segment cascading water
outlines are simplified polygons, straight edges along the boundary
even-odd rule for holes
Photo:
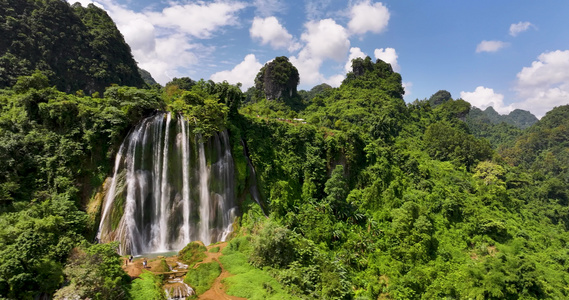
[[[100,242],[119,241],[121,254],[137,254],[180,250],[191,241],[200,240],[207,245],[213,242],[224,240],[231,231],[235,213],[234,168],[227,131],[216,134],[203,143],[200,136],[190,136],[188,122],[179,115],[174,122],[171,113],[160,113],[144,120],[134,128],[124,141],[116,155],[113,177],[105,198],[98,236]]]

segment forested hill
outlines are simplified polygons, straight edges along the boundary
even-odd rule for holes
[[[252,235],[230,242],[259,269],[264,268],[291,294],[300,298],[353,299],[562,299],[568,297],[567,249],[569,212],[567,208],[566,132],[567,107],[556,108],[539,122],[524,130],[505,123],[488,123],[488,136],[493,138],[495,148],[467,123],[471,107],[468,102],[445,95],[433,103],[427,100],[405,104],[402,100],[401,77],[382,61],[373,62],[368,59],[355,59],[352,70],[340,87],[301,93],[305,108],[287,106],[287,99],[278,100],[254,99],[240,110],[243,116],[240,134],[245,140],[271,215],[269,221],[251,226]],[[273,256],[280,249],[291,249],[287,255]],[[245,275],[237,275],[231,282],[246,281]],[[245,211],[244,220],[252,220],[255,215]],[[305,123],[292,121],[292,117],[303,119]],[[259,293],[272,297],[259,286]]]
[[[139,86],[143,84],[128,48],[105,12],[91,5],[87,9],[58,0],[0,0],[2,38],[0,106],[0,298],[15,299],[88,299],[165,299],[160,278],[132,279],[120,268],[124,261],[116,252],[119,243],[94,244],[104,195],[120,144],[134,126],[157,111],[170,111],[172,118],[187,117],[190,134],[204,139],[226,128],[234,162],[235,199],[240,213],[233,226],[232,237],[220,260],[231,275],[222,282],[229,295],[258,299],[569,299],[569,151],[569,105],[556,108],[524,130],[506,123],[479,122],[470,118],[471,104],[442,92],[432,99],[405,103],[401,76],[386,61],[357,58],[353,61],[352,70],[338,89],[321,84],[309,92],[296,90],[298,71],[284,56],[271,62],[256,75],[260,84],[243,94],[237,85],[185,78],[175,79],[164,87],[145,89],[111,85],[115,83]],[[113,220],[120,220],[125,210],[124,194],[120,191]],[[87,97],[78,91],[104,93]]]
[[[504,122],[508,124],[512,125],[518,128],[523,129],[527,128],[536,123],[538,120],[535,116],[528,111],[523,110],[519,109],[515,109],[506,115],[502,115],[495,111],[492,107],[488,107],[484,110],[480,110],[479,108],[473,107],[470,112],[469,117],[472,118],[479,118],[483,122],[497,124]]]
[[[559,186],[563,201],[569,201],[569,192],[566,188],[565,185],[569,179],[569,105],[555,107],[555,108],[547,113],[541,120],[521,134],[514,144],[509,147],[504,147],[501,152],[505,159],[510,163],[549,178],[554,177],[558,178],[563,181],[563,187]]]
[[[78,3],[70,6],[67,1],[55,0],[0,0],[0,7],[0,71],[0,87],[11,87],[20,75],[29,75],[37,69],[43,71],[49,78],[51,84],[56,86],[58,90],[70,93],[82,91],[86,94],[98,92],[102,95],[106,87],[114,84],[141,87],[144,83],[128,46],[112,20],[105,11],[91,4],[86,9]]]

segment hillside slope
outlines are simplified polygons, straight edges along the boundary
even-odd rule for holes
[[[20,75],[29,75],[37,69],[43,71],[50,79],[50,83],[56,86],[58,90],[70,93],[82,90],[86,95],[96,92],[103,93],[105,88],[113,84],[140,87],[144,84],[128,46],[112,20],[105,11],[91,4],[86,9],[77,3],[71,6],[66,1],[56,0],[37,1],[33,0],[1,0],[0,5],[0,37],[0,88],[12,86]]]

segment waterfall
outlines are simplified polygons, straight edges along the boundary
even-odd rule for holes
[[[224,240],[231,231],[236,212],[234,184],[235,174],[228,135],[226,131],[215,134],[205,142],[200,135],[191,135],[191,126],[181,115],[173,116],[169,113],[159,113],[140,122],[129,134],[123,142],[116,156],[112,179],[105,198],[97,237],[101,242],[120,241],[119,253],[136,255],[145,253],[175,251],[179,250],[191,241],[200,240],[206,245],[215,242]]]

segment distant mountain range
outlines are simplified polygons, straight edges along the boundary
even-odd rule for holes
[[[538,120],[535,116],[528,111],[519,109],[515,109],[507,115],[502,115],[495,111],[493,107],[488,107],[484,110],[474,107],[472,107],[469,114],[469,117],[478,119],[483,122],[487,123],[498,124],[503,122],[514,126],[518,128],[523,129],[527,128],[536,123]]]

